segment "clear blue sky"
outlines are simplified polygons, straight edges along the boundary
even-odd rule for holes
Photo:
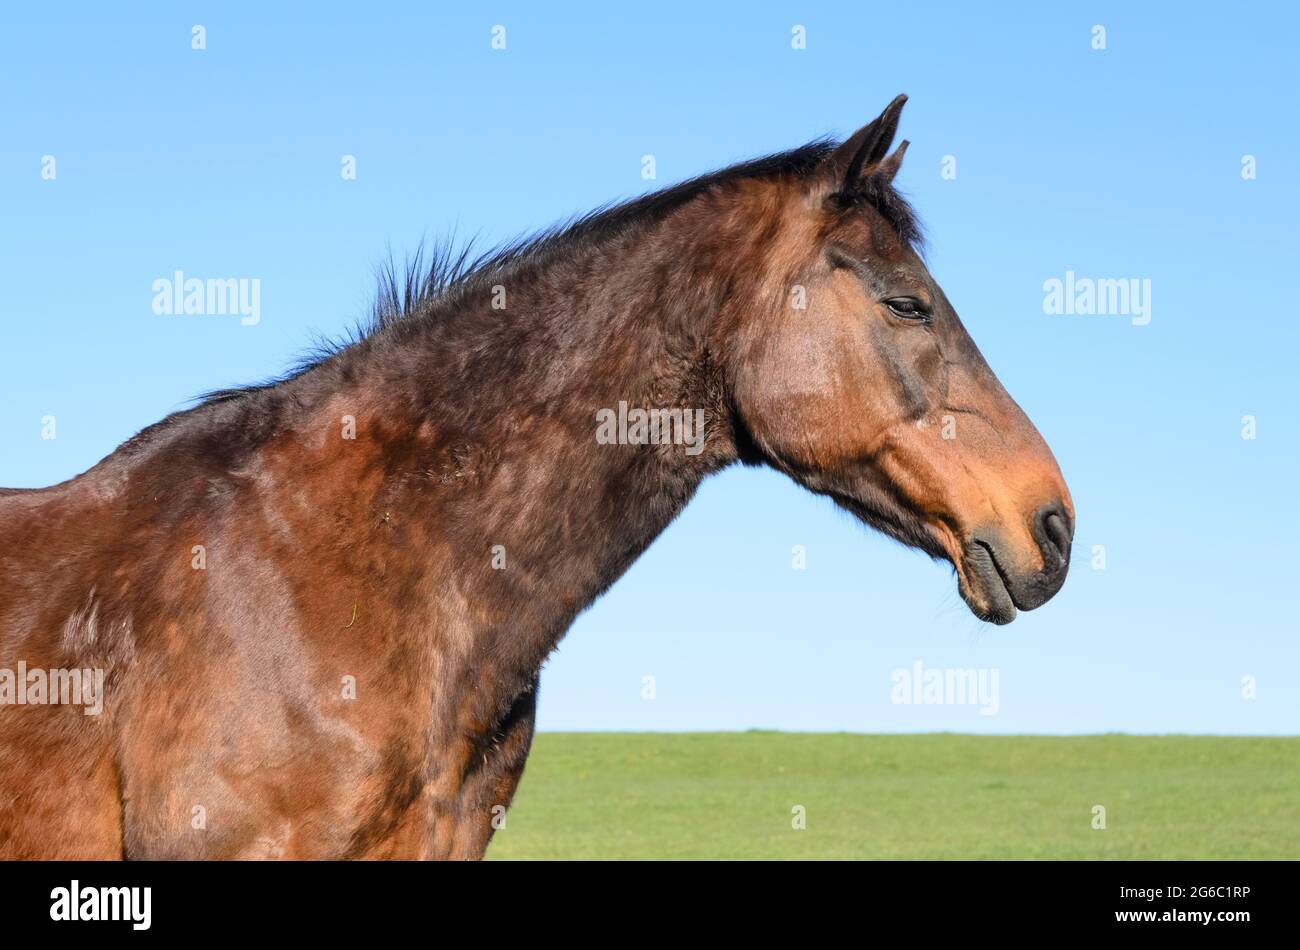
[[[978,624],[957,598],[950,569],[885,541],[773,473],[733,470],[708,482],[684,515],[572,630],[543,675],[541,728],[726,729],[754,727],[894,731],[1295,733],[1300,730],[1300,640],[1296,615],[1298,421],[1293,401],[1300,337],[1294,291],[1300,194],[1295,38],[1300,21],[1293,5],[1020,4],[1003,14],[978,4],[718,3],[595,4],[559,14],[549,3],[343,5],[334,13],[227,2],[12,7],[0,40],[0,350],[0,485],[40,487],[80,473],[136,431],[206,390],[279,373],[315,332],[335,335],[367,307],[375,262],[452,228],[498,240],[643,189],[641,156],[655,155],[659,185],[828,133],[849,134],[903,90],[911,96],[900,132],[914,143],[899,180],[929,226],[932,269],[996,371],[1054,448],[1079,512],[1074,569],[1059,597],[1004,629]],[[179,269],[200,277],[260,277],[262,322],[155,316],[150,283]],[[890,672],[919,660],[929,667],[997,668],[1001,692],[997,716],[970,707],[893,705]],[[1066,274],[1152,281],[1152,321],[1043,313],[1043,282]],[[56,415],[58,439],[41,440],[41,418]],[[42,155],[56,156],[56,180],[41,180]],[[1244,414],[1257,416],[1257,439],[1240,438]],[[506,26],[506,50],[490,49],[493,25]],[[807,548],[807,570],[791,569],[792,546]],[[192,25],[206,27],[206,50],[191,50]],[[807,49],[791,49],[792,26],[806,26]],[[340,177],[345,154],[356,155],[357,180]],[[1257,179],[1242,180],[1244,154],[1256,155]],[[1257,699],[1242,699],[1242,676],[1257,677]],[[1106,570],[1090,569],[1093,546],[1106,547]],[[1095,24],[1106,27],[1107,50],[1091,49]],[[941,177],[943,156],[956,156],[957,178]],[[641,698],[645,675],[655,677],[655,700]]]

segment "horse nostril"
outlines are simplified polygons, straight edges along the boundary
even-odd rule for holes
[[[1069,517],[1060,505],[1052,504],[1040,509],[1036,517],[1037,536],[1043,551],[1046,569],[1050,572],[1061,569],[1068,563],[1071,541],[1073,532]]]

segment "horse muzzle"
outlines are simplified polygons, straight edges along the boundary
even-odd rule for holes
[[[1004,625],[1015,619],[1018,610],[1033,610],[1053,597],[1062,587],[1068,572],[1074,525],[1070,513],[1061,502],[1053,502],[1039,508],[1033,515],[1028,534],[1033,544],[1027,549],[1008,540],[1007,533],[995,525],[974,531],[965,545],[958,571],[960,592],[969,607],[980,619]]]

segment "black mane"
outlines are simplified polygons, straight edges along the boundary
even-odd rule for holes
[[[547,228],[475,254],[473,241],[458,245],[453,239],[434,245],[427,251],[423,242],[400,269],[391,257],[377,269],[378,289],[370,316],[339,339],[318,339],[285,375],[261,383],[206,392],[197,399],[202,405],[224,402],[274,387],[308,372],[353,345],[417,317],[428,315],[469,291],[483,287],[490,278],[501,279],[510,269],[524,264],[542,262],[553,255],[597,243],[632,226],[659,221],[678,208],[711,189],[744,180],[781,176],[803,177],[812,173],[835,149],[834,141],[824,138],[790,150],[739,163],[627,201],[606,205]],[[867,179],[853,198],[872,205],[907,243],[920,248],[923,232],[911,205],[888,183]]]

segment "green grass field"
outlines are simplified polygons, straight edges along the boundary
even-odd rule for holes
[[[513,808],[487,853],[497,859],[1300,859],[1300,738],[1167,736],[1005,737],[946,734],[882,735],[751,732],[662,734],[539,733]],[[1104,831],[1091,828],[1096,804],[1106,807]],[[791,828],[795,805],[805,808],[806,829]]]

